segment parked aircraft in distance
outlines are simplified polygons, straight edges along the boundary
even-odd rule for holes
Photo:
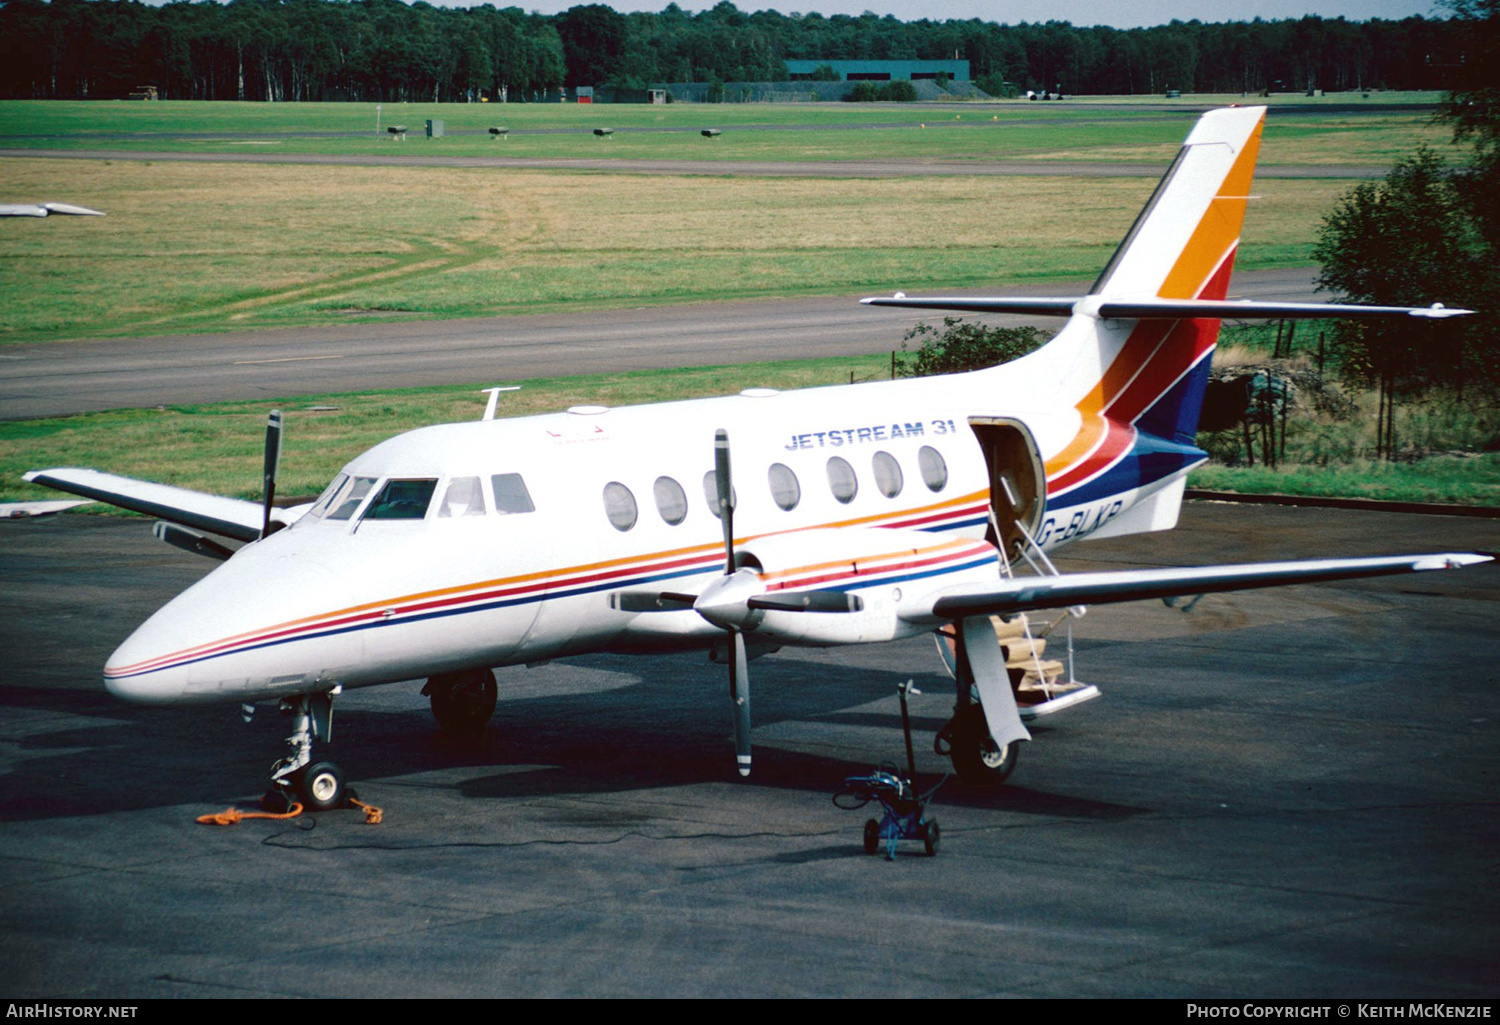
[[[52,214],[99,216],[105,216],[104,212],[80,206],[51,202],[37,204],[0,204],[0,216],[19,216],[44,218]]]
[[[31,471],[28,480],[160,517],[158,536],[224,563],[156,613],[118,647],[103,671],[110,692],[143,703],[278,701],[293,712],[289,753],[272,767],[271,792],[323,809],[340,803],[345,783],[336,765],[312,756],[314,738],[328,738],[333,704],[343,690],[423,677],[438,723],[452,731],[479,730],[496,707],[495,667],[590,653],[718,649],[727,661],[738,770],[751,771],[750,658],[778,647],[873,643],[936,631],[957,680],[955,713],[938,737],[963,779],[1002,781],[1013,767],[1027,717],[1058,710],[1098,694],[1063,677],[1026,613],[1119,601],[1459,567],[1490,560],[1479,553],[1447,553],[1073,574],[1057,573],[1048,554],[1071,542],[1174,527],[1188,471],[1206,458],[1193,439],[1220,319],[1351,316],[1449,318],[1467,310],[1226,301],[1265,108],[1225,108],[1204,115],[1097,283],[1085,297],[1025,299],[879,298],[870,305],[1057,314],[1068,319],[1051,343],[1013,363],[965,374],[785,392],[753,388],[734,396],[616,409],[592,406],[515,419],[483,419],[404,432],[350,461],[315,502],[283,510],[272,506],[281,417],[268,425],[264,504],[234,500],[77,468]],[[234,552],[207,533],[244,543]]]

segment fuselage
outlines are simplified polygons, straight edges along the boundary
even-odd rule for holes
[[[157,613],[117,650],[104,671],[112,692],[140,701],[245,701],[605,650],[665,650],[712,645],[724,632],[692,609],[644,614],[611,608],[611,593],[656,589],[695,594],[725,572],[721,526],[713,507],[713,432],[725,428],[732,448],[736,547],[749,551],[767,587],[840,588],[876,598],[859,617],[770,615],[769,644],[822,644],[889,639],[923,630],[899,617],[900,598],[943,586],[996,578],[996,551],[984,539],[991,520],[991,472],[968,418],[1003,415],[1024,426],[1049,465],[1086,433],[1085,417],[1048,389],[1056,376],[1043,351],[1007,366],[970,374],[783,392],[758,389],[723,398],[442,425],[406,432],[348,463],[319,503],[292,526],[248,546]],[[1110,452],[1092,475],[1051,464],[1045,512],[1031,524],[1038,544],[1048,550],[1104,529],[1140,500],[1178,479],[1191,457],[1149,480],[1138,464]]]

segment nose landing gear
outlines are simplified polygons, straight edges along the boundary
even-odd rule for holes
[[[292,751],[272,766],[270,784],[262,803],[268,811],[284,812],[294,803],[301,803],[307,811],[324,811],[343,806],[346,797],[343,773],[335,763],[325,760],[313,762],[311,754],[314,737],[327,742],[331,737],[332,698],[342,692],[339,686],[327,692],[294,697],[282,700],[282,710],[292,715],[292,732],[286,742]]]

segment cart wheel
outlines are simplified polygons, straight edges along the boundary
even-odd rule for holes
[[[874,855],[878,851],[880,840],[880,825],[877,820],[869,819],[865,825],[863,835],[863,844],[865,852],[870,855]]]
[[[941,838],[939,822],[935,819],[925,821],[919,827],[919,832],[927,854],[932,857],[937,855]]]

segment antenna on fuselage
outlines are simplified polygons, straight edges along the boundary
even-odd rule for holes
[[[496,386],[481,390],[489,396],[482,420],[487,421],[495,419],[500,392],[520,390],[520,386]]]

